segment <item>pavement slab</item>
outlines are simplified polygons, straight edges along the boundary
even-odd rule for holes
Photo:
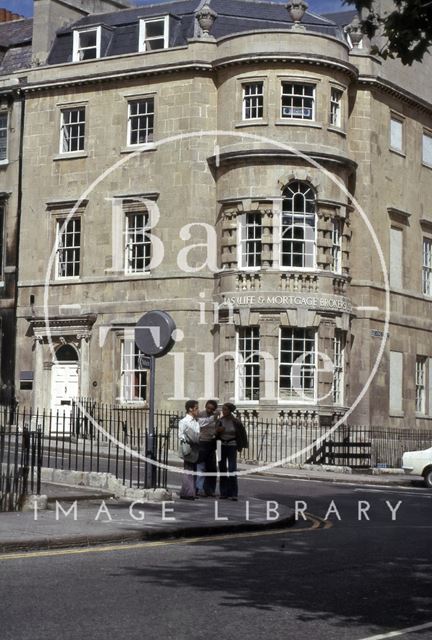
[[[295,521],[293,510],[287,507],[274,502],[255,499],[241,499],[237,502],[208,498],[204,498],[193,501],[175,500],[163,503],[129,503],[112,499],[99,499],[77,502],[74,510],[65,516],[71,506],[71,494],[58,499],[60,507],[53,505],[50,510],[33,513],[0,513],[0,553],[25,550],[61,548],[123,542],[212,535],[220,533],[250,531],[291,526]]]

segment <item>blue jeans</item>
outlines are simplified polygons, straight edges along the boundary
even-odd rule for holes
[[[237,475],[232,475],[226,476],[227,471],[231,474],[237,471],[237,447],[235,446],[222,444],[221,449],[221,459],[219,463],[219,470],[221,474],[220,479],[220,496],[229,498],[238,496],[238,484]]]

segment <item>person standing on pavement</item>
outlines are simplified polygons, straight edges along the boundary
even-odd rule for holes
[[[216,474],[217,470],[216,461],[216,423],[219,418],[219,414],[217,410],[217,401],[213,400],[208,400],[205,406],[205,410],[198,415],[198,420],[200,427],[199,457],[197,468],[198,472]],[[197,495],[204,495],[208,497],[215,497],[216,483],[217,479],[216,475],[206,476],[198,475],[196,485]]]
[[[192,453],[197,455],[192,455],[194,462],[184,459],[184,471],[189,472],[196,472],[199,453],[199,434],[200,428],[197,419],[199,411],[199,406],[197,400],[188,400],[185,405],[186,415],[179,423],[179,440],[190,444],[192,448]],[[195,475],[191,473],[183,473],[182,483],[180,491],[180,499],[194,500],[196,495],[195,484]]]
[[[216,435],[221,441],[221,459],[219,463],[220,477],[220,495],[221,499],[225,499],[238,500],[237,460],[237,453],[248,447],[248,440],[246,431],[241,421],[233,415],[237,408],[231,403],[225,403],[222,408],[222,416],[216,426]]]

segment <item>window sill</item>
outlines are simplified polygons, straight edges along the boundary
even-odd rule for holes
[[[53,160],[56,161],[70,160],[72,159],[87,158],[89,154],[85,151],[80,151],[78,152],[73,152],[69,153],[59,154],[53,157]]]
[[[0,168],[3,167],[7,167],[9,164],[9,160],[7,159],[3,160],[0,160]]]
[[[422,161],[422,166],[428,169],[432,169],[432,164],[429,164],[424,161]]]
[[[66,283],[75,283],[80,281],[80,277],[78,276],[76,277],[59,277],[55,279],[52,283],[53,284]]]
[[[394,154],[400,157],[405,158],[406,158],[406,153],[405,153],[401,150],[396,149],[391,147],[389,147],[389,151]]]
[[[251,120],[239,122],[240,123],[235,124],[235,128],[240,128],[258,126],[268,126],[269,122],[261,119],[253,120],[251,118]]]
[[[328,131],[333,132],[345,138],[346,138],[347,135],[345,130],[340,127],[337,127],[333,125],[328,125],[327,128]]]
[[[397,411],[389,411],[389,417],[399,418],[403,418],[405,417],[405,413],[402,411],[403,412]]]
[[[276,121],[275,124],[277,126],[286,126],[284,125],[293,126],[308,127],[313,128],[322,129],[323,127],[322,123],[318,123],[314,121],[308,121],[292,119],[282,119]]]
[[[156,151],[157,150],[157,146],[153,143],[149,143],[149,144],[138,145],[132,146],[128,146],[120,150],[120,153],[123,154],[129,153],[144,152]]]

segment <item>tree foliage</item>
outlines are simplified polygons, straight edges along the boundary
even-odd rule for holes
[[[345,4],[354,5],[362,19],[362,31],[370,38],[382,34],[383,38],[383,44],[373,48],[373,52],[384,58],[399,58],[403,64],[410,65],[416,61],[422,61],[432,44],[432,0],[393,0],[394,9],[380,15],[379,6],[372,0],[344,0]]]

